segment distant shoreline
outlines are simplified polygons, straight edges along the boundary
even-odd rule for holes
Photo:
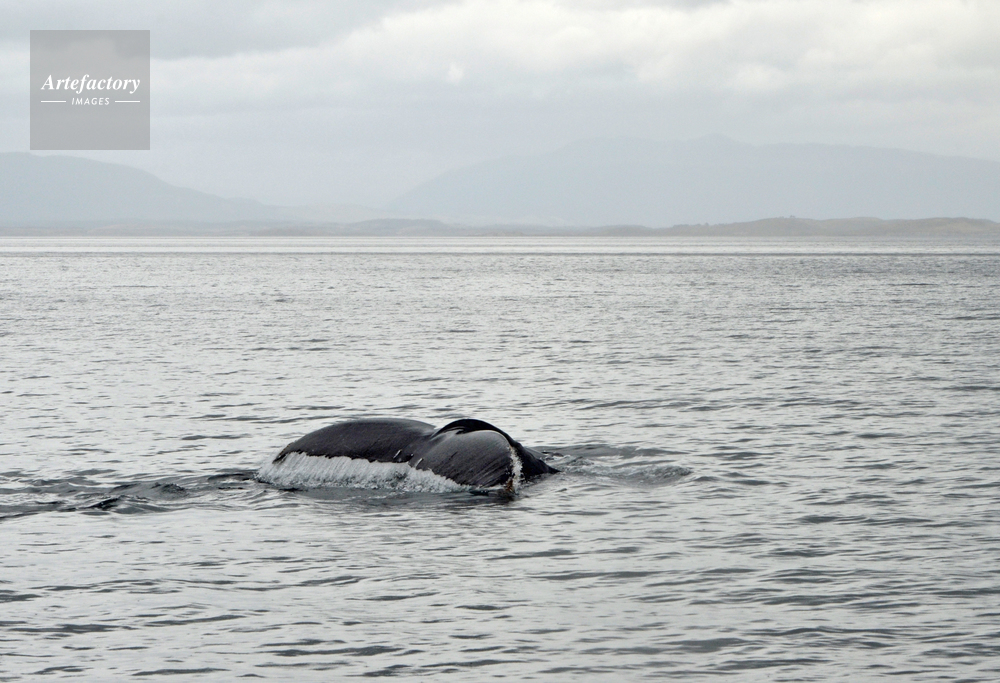
[[[717,237],[755,239],[796,238],[913,239],[953,238],[1000,241],[1000,223],[981,219],[955,218],[899,219],[856,218],[819,220],[793,217],[783,217],[736,223],[652,227],[637,225],[622,225],[566,227],[508,224],[470,226],[429,219],[381,219],[347,223],[287,221],[245,221],[206,223],[187,222],[111,221],[51,222],[32,224],[0,226],[0,237],[182,237],[186,236],[227,237],[585,237],[618,237],[658,239]]]

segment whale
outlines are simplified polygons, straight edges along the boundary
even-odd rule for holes
[[[478,488],[500,487],[511,492],[520,482],[559,472],[544,461],[540,452],[524,446],[500,429],[482,420],[466,418],[453,421],[438,429],[428,423],[407,419],[366,418],[342,421],[309,433],[285,446],[271,462],[271,466],[278,466],[295,453],[310,458],[342,458],[407,466],[419,470],[428,471],[458,484]]]

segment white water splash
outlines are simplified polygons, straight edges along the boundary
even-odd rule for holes
[[[256,474],[259,480],[284,488],[307,489],[325,487],[339,487],[426,492],[446,492],[468,490],[468,486],[462,485],[427,470],[418,470],[403,463],[372,462],[340,456],[329,458],[309,455],[299,452],[289,453],[280,463],[274,463],[271,456]]]
[[[514,448],[510,446],[510,455],[512,466],[512,472],[511,477],[503,489],[510,493],[516,493],[520,488],[524,480],[522,474],[522,463],[521,459]]]

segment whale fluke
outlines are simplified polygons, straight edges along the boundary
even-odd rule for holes
[[[329,457],[341,456],[354,459],[360,458],[373,462],[406,462],[413,453],[409,451],[410,447],[433,434],[434,426],[414,420],[402,419],[357,419],[338,423],[314,431],[287,445],[275,459],[273,463],[279,463],[290,453],[299,452],[309,455]],[[403,452],[410,452],[406,457],[399,457]]]
[[[474,419],[462,419],[454,421],[437,430],[431,425],[416,420],[375,418],[344,421],[314,431],[287,445],[272,461],[272,465],[280,465],[290,454],[297,453],[318,458],[344,458],[379,463],[404,464],[414,469],[428,471],[462,485],[487,488],[501,486],[511,489],[520,481],[559,471],[542,461],[541,453],[523,446],[501,430],[486,422]]]

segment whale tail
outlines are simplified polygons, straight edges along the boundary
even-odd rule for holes
[[[498,461],[509,460],[509,467],[504,468],[504,479],[484,485],[492,486],[502,484],[509,488],[513,489],[520,480],[527,480],[545,474],[553,474],[559,471],[543,461],[539,452],[525,447],[501,430],[487,422],[478,419],[464,418],[449,423],[435,432],[431,439],[451,435],[461,441],[470,442],[473,438],[484,443],[488,442],[492,444],[488,450],[489,456]],[[507,448],[494,436],[487,436],[487,434],[499,435],[506,443]],[[481,454],[486,457],[486,451]]]
[[[296,452],[329,458],[339,456],[355,459],[360,458],[373,462],[406,462],[412,454],[414,444],[434,433],[433,426],[416,420],[368,418],[337,423],[310,433],[287,445],[274,460],[272,464],[278,464],[291,453]]]
[[[341,422],[315,431],[287,445],[270,463],[278,467],[291,454],[331,459],[336,457],[397,465],[407,465],[416,469],[429,471],[462,485],[487,488],[500,487],[513,492],[522,481],[544,474],[558,472],[543,461],[540,453],[524,447],[503,431],[484,421],[466,418],[454,421],[437,430],[425,423],[411,420],[371,418]]]

